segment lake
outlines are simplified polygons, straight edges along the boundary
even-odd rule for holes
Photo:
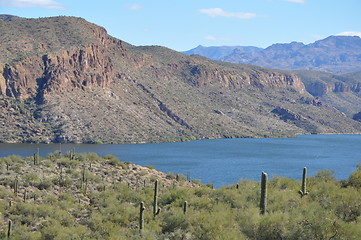
[[[83,144],[0,144],[0,157],[16,154],[22,156],[33,156],[39,146],[41,156],[45,157],[49,153],[57,151],[60,147],[63,153],[74,149],[79,153],[95,152],[100,155],[112,154],[118,157],[122,161],[126,161],[145,166],[150,164],[158,170],[165,172],[181,173],[185,175],[190,174],[191,179],[200,179],[202,183],[213,183],[217,187],[235,183],[240,179],[252,179],[259,182],[262,170],[267,172],[270,176],[274,175],[299,179],[302,177],[302,167],[307,167],[309,176],[320,170],[334,170],[337,179],[346,179],[356,168],[357,164],[361,163],[361,135],[303,135],[295,138],[220,139],[204,140],[197,140],[188,142],[168,143],[124,144],[105,144],[101,145]]]

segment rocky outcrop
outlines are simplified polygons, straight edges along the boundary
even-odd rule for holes
[[[105,54],[105,49],[96,45],[91,45],[83,49],[61,51],[55,54],[51,54],[40,56],[35,56],[27,58],[19,62],[15,66],[6,65],[1,69],[2,74],[0,78],[0,93],[9,97],[24,99],[53,91],[62,92],[70,91],[74,88],[80,88],[84,89],[94,86],[98,86],[104,88],[108,87],[116,74],[113,68],[113,64],[111,58]]]
[[[200,86],[214,83],[218,83],[227,88],[234,89],[238,89],[250,86],[261,89],[266,88],[291,88],[295,90],[300,93],[304,93],[305,89],[304,85],[298,76],[294,74],[290,73],[285,74],[274,71],[269,72],[264,70],[253,69],[252,71],[246,71],[231,69],[233,70],[225,70],[221,68],[205,66],[206,65],[190,65],[189,75],[186,76],[189,82],[197,86]]]
[[[278,107],[274,109],[271,112],[278,115],[279,116],[281,120],[286,121],[288,120],[293,121],[305,119],[303,116],[288,109],[282,108],[283,107]]]
[[[358,113],[353,116],[353,120],[361,122],[361,112]]]
[[[306,88],[308,92],[312,94],[314,96],[322,96],[332,92],[338,93],[349,92],[360,92],[361,88],[361,82],[355,83],[336,82],[332,83],[320,82],[313,82],[315,83],[306,84]]]

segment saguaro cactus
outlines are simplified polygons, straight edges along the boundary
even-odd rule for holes
[[[74,160],[75,158],[75,148],[73,148],[69,153],[69,160]]]
[[[25,190],[24,192],[23,199],[24,204],[25,203],[27,199],[27,190]]]
[[[59,171],[60,169],[60,175],[59,184],[61,185],[63,182],[63,169],[61,165],[58,167],[60,167]]]
[[[301,196],[302,197],[306,195],[308,195],[308,191],[307,193],[306,188],[307,168],[305,167],[304,166],[303,171],[302,184],[302,188],[299,192]]]
[[[155,181],[154,190],[154,195],[153,210],[153,215],[154,217],[160,213],[161,208],[159,208],[157,204],[158,204],[158,180]]]
[[[34,162],[34,166],[35,165],[39,164],[39,159],[40,155],[39,146],[37,149],[37,153],[35,153],[33,157]]]
[[[144,206],[144,202],[141,202],[140,205],[140,210],[139,225],[139,229],[142,230],[144,225],[144,212],[145,208]]]
[[[7,238],[10,239],[11,238],[12,228],[12,222],[10,219],[8,223],[8,227]]]
[[[17,176],[14,182],[14,193],[16,197],[18,193],[18,179]]]
[[[86,170],[84,165],[82,172],[82,181],[84,184],[86,177]]]
[[[187,201],[184,201],[183,208],[183,212],[185,215],[187,211],[187,207],[188,205]]]
[[[261,214],[265,214],[267,206],[267,185],[268,177],[267,173],[263,172],[262,171],[261,187],[261,191],[260,208]]]
[[[38,163],[38,156],[39,155],[35,154],[34,153],[33,160],[34,165],[37,165]]]

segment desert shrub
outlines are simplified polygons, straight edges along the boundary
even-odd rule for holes
[[[115,156],[110,154],[108,154],[102,157],[105,159],[108,160],[114,160],[121,161]]]
[[[19,174],[21,171],[22,164],[18,162],[12,165],[12,169],[14,172]]]
[[[288,229],[287,228],[287,224],[289,221],[289,215],[278,212],[276,212],[272,214],[267,214],[261,217],[255,237],[257,239],[277,240],[278,239],[286,239]]]
[[[352,188],[341,188],[332,196],[334,204],[333,208],[335,212],[336,215],[341,219],[346,222],[356,222],[357,220],[361,215],[360,193],[360,191],[356,189]]]
[[[350,176],[347,182],[347,186],[353,186],[351,187],[361,188],[361,166],[359,166],[357,171],[353,172]]]
[[[27,173],[22,176],[23,182],[27,183],[27,185],[34,186],[38,185],[40,181],[40,179],[38,175],[34,173]]]
[[[197,184],[201,184],[201,181],[198,179],[194,179],[193,178],[192,183]]]
[[[86,159],[91,162],[96,161],[100,159],[99,155],[95,153],[86,153],[88,154],[84,154],[85,159]]]
[[[13,187],[14,181],[8,178],[5,178],[1,179],[1,185],[6,186],[8,186]]]
[[[77,229],[79,228],[75,227],[70,227],[63,226],[60,222],[55,219],[51,219],[53,220],[44,223],[40,230],[42,237],[42,239],[56,240],[69,239],[81,239],[81,236],[78,231],[74,231],[74,228]],[[90,233],[83,228],[81,228],[80,234],[83,233],[86,235],[90,235]]]
[[[62,187],[70,188],[73,184],[73,180],[72,179],[68,177],[64,177],[61,181],[59,178],[59,185]]]
[[[75,168],[81,164],[81,162],[76,159],[62,158],[61,157],[58,161],[58,165],[61,166],[68,168]]]
[[[103,158],[107,160],[108,160],[108,164],[109,164],[113,166],[119,166],[123,168],[121,169],[127,169],[129,168],[127,164],[123,162],[120,161],[116,156],[112,155],[105,155]]]
[[[185,201],[184,196],[185,198],[185,194],[183,190],[174,188],[176,189],[174,189],[170,190],[160,195],[159,200],[159,204],[164,205],[173,204],[171,203],[177,202],[179,205],[179,203],[183,203]]]
[[[337,229],[337,233],[335,236],[335,238],[351,240],[359,240],[359,236],[361,236],[361,223],[360,218],[358,221],[354,223],[350,223],[340,222],[339,221],[334,224],[334,228]]]
[[[169,172],[168,174],[167,172],[166,178],[169,179],[175,179],[176,177],[174,173],[173,172]]]
[[[181,230],[184,232],[190,227],[190,223],[188,219],[189,219],[182,211],[180,208],[173,208],[168,211],[162,215],[162,221],[161,225],[163,234],[164,233],[170,233],[178,231],[176,230]]]
[[[27,226],[18,222],[14,222],[13,224],[14,226],[12,231],[12,235],[11,239],[24,240],[37,240],[41,239],[41,233],[36,231],[37,232],[32,231],[31,226]],[[8,239],[5,237],[3,238],[0,234],[1,239]]]
[[[53,211],[52,216],[52,218],[56,219],[61,225],[67,227],[74,226],[74,218],[70,215],[68,211],[67,211],[63,209],[57,208]]]
[[[270,185],[276,188],[281,189],[292,189],[296,191],[298,191],[300,188],[301,184],[296,182],[295,180],[288,178],[284,177],[272,176],[272,180],[270,181]]]
[[[7,157],[8,161],[10,161],[12,163],[23,163],[24,161],[22,157],[18,155],[11,155]]]
[[[155,167],[151,165],[146,165],[145,167],[152,170],[155,170]]]
[[[310,178],[310,181],[313,182],[314,182],[313,179],[318,182],[322,181],[327,182],[327,181],[334,182],[336,181],[336,179],[334,175],[335,172],[334,171],[326,170],[322,170],[315,173],[313,178]]]
[[[241,210],[233,210],[235,215],[235,219],[237,219],[237,222],[239,226],[240,230],[247,238],[252,239],[256,239],[259,224],[262,216],[260,215],[260,211],[258,207],[254,207],[251,206],[244,208]]]
[[[181,174],[177,174],[176,176],[176,180],[180,182],[185,182],[187,180],[185,175]]]
[[[35,185],[39,190],[48,190],[52,188],[53,184],[53,183],[50,179],[47,179],[43,180],[39,182]]]
[[[95,183],[100,183],[102,179],[101,178],[101,177],[91,172],[87,171],[86,170],[85,177],[88,182]],[[82,173],[79,173],[79,176],[82,176]]]
[[[48,154],[46,158],[51,160],[55,160],[61,158],[61,153],[58,151],[54,151],[56,152],[50,153]]]
[[[195,239],[203,239],[208,240],[220,239],[241,240],[246,238],[242,233],[239,228],[234,216],[228,208],[224,208],[224,206],[214,206],[213,211],[200,211],[189,216],[190,227],[190,231]]]

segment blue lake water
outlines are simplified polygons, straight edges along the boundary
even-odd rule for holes
[[[127,161],[144,166],[151,165],[163,172],[181,173],[185,175],[189,173],[192,179],[199,179],[204,183],[214,183],[216,187],[235,183],[240,179],[251,179],[259,181],[261,172],[265,171],[270,175],[300,179],[302,175],[302,168],[306,166],[308,170],[308,175],[312,175],[317,171],[326,169],[335,171],[336,179],[346,179],[356,168],[357,164],[361,163],[361,135],[304,135],[293,138],[269,138],[247,139],[227,139],[199,140],[187,142],[169,143],[89,145],[85,144],[61,144],[61,150],[64,153],[73,149],[79,153],[95,152],[100,155],[112,154],[118,157],[122,161]],[[45,157],[49,153],[59,150],[60,144],[0,144],[0,157],[11,155],[30,156],[34,154],[39,146],[41,156]]]

